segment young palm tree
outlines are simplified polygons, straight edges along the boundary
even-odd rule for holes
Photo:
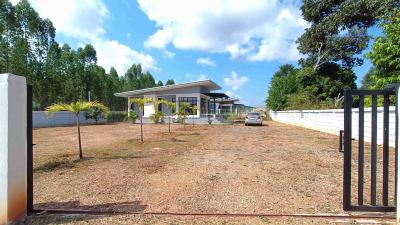
[[[165,101],[165,103],[168,109],[169,113],[169,129],[168,127],[169,133],[171,133],[171,117],[173,116],[174,112],[176,109],[176,103],[168,101]]]
[[[82,159],[83,157],[81,141],[80,128],[79,114],[83,111],[85,111],[89,110],[93,108],[98,108],[104,115],[104,117],[107,117],[109,110],[107,107],[102,104],[98,102],[84,102],[78,101],[80,102],[75,102],[68,104],[54,104],[46,108],[47,115],[50,116],[54,113],[56,112],[63,111],[67,111],[71,112],[75,115],[76,119],[78,137],[79,153],[79,158]]]
[[[140,110],[139,115],[140,121],[141,127],[140,125],[141,131],[141,141],[143,144],[143,117],[144,107],[146,103],[150,103],[154,101],[153,100],[152,98],[148,98],[144,97],[146,98],[133,98],[129,100],[130,103],[134,103],[137,104]]]
[[[192,126],[194,127],[195,114],[196,115],[197,115],[197,111],[198,109],[197,105],[193,105],[189,107],[191,108],[190,109],[192,112]]]
[[[186,128],[186,124],[187,110],[190,109],[190,105],[188,103],[184,102],[180,102],[179,105],[179,115],[182,117],[183,121],[184,129]]]

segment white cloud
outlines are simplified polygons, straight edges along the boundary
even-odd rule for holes
[[[162,49],[162,54],[164,58],[171,59],[175,56],[175,53],[168,51],[164,49],[163,51]]]
[[[239,99],[239,96],[234,92],[230,90],[228,90],[228,92],[227,90],[225,94],[229,96],[231,98],[235,98]]]
[[[151,70],[158,70],[154,65],[155,64],[154,60],[150,55],[139,52],[133,50],[127,46],[122,44],[117,41],[113,40],[94,40],[93,44],[97,52],[98,64],[102,66],[108,71],[113,65],[120,75],[126,74],[125,73],[133,63],[140,63],[144,71]]]
[[[200,81],[201,80],[205,80],[209,79],[207,75],[203,74],[201,74],[197,76],[197,80]]]
[[[196,62],[196,63],[200,65],[211,66],[213,67],[216,66],[215,62],[209,58],[208,57],[206,58],[198,58]]]
[[[300,57],[295,41],[304,31],[308,24],[303,20],[299,6],[300,0],[288,0],[284,1],[276,0],[233,1],[225,0],[206,0],[202,1],[192,0],[181,1],[177,0],[166,1],[150,0],[138,0],[140,7],[150,20],[155,21],[158,30],[145,41],[145,47],[164,48],[170,44],[180,49],[189,49],[213,52],[225,52],[230,54],[232,58],[242,57],[252,61],[272,60],[295,61]]]
[[[234,71],[232,71],[229,77],[225,77],[224,80],[225,85],[229,87],[234,91],[239,89],[248,82],[248,77],[246,76],[238,76],[236,72]]]
[[[70,37],[77,38],[80,43],[90,43],[96,48],[98,60],[98,64],[109,70],[111,66],[115,67],[120,75],[123,75],[130,66],[135,63],[140,63],[145,70],[154,69],[158,69],[155,65],[155,61],[151,55],[139,52],[115,40],[110,40],[106,38],[106,22],[110,17],[110,13],[103,1],[99,0],[60,0],[56,1],[52,0],[30,0],[31,5],[39,14],[43,18],[49,18],[58,32]],[[18,1],[14,0],[15,4]],[[130,32],[127,36],[129,38]]]

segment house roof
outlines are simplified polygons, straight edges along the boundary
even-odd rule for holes
[[[137,95],[141,95],[149,93],[163,91],[176,89],[183,88],[199,86],[202,87],[209,89],[211,91],[213,91],[221,89],[221,87],[213,81],[211,80],[200,80],[202,81],[197,81],[171,85],[161,86],[149,88],[130,91],[124,92],[116,93],[113,95],[120,97],[128,97]]]
[[[210,97],[215,98],[229,98],[229,96],[224,93],[201,93],[203,94]]]

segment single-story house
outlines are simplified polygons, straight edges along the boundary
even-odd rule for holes
[[[197,105],[198,110],[194,113],[190,112],[187,114],[192,115],[196,118],[205,117],[209,115],[221,115],[235,112],[235,103],[239,99],[232,98],[223,93],[215,92],[221,89],[220,86],[211,80],[201,80],[192,82],[155,87],[124,92],[119,93],[115,93],[115,96],[128,98],[128,112],[132,110],[139,112],[139,109],[137,105],[133,103],[129,103],[129,99],[134,98],[141,98],[145,97],[154,99],[155,100],[167,100],[176,103],[176,109],[178,112],[180,102],[185,102],[191,105]],[[146,118],[150,117],[155,112],[153,103],[149,103],[144,106],[143,117]],[[160,104],[158,110],[161,110],[165,115],[169,114],[167,107],[163,104]]]

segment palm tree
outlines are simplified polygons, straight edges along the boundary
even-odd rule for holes
[[[180,102],[179,105],[179,115],[182,117],[183,121],[184,129],[185,129],[187,113],[187,110],[190,109],[190,105],[188,103],[184,102]]]
[[[197,111],[198,109],[197,105],[193,105],[189,107],[191,108],[190,109],[192,112],[192,126],[194,127],[195,114],[196,115],[197,115]]]
[[[176,103],[168,101],[163,102],[165,103],[168,109],[169,113],[169,133],[171,133],[171,118],[174,113],[174,112],[176,109]]]
[[[93,108],[98,108],[104,115],[104,117],[107,117],[109,110],[107,107],[102,104],[98,102],[87,102],[77,101],[79,102],[75,102],[68,104],[54,104],[46,108],[47,115],[50,116],[54,113],[56,112],[63,111],[67,111],[71,112],[75,115],[76,119],[78,137],[79,153],[79,159],[83,159],[81,140],[80,127],[79,115],[82,111],[86,111],[89,110]]]
[[[154,101],[152,100],[154,99],[145,97],[143,98],[133,98],[128,100],[130,101],[128,102],[137,104],[140,110],[139,117],[140,115],[140,121],[141,127],[140,125],[141,131],[141,141],[143,144],[143,117],[144,107],[146,103],[150,103]]]

